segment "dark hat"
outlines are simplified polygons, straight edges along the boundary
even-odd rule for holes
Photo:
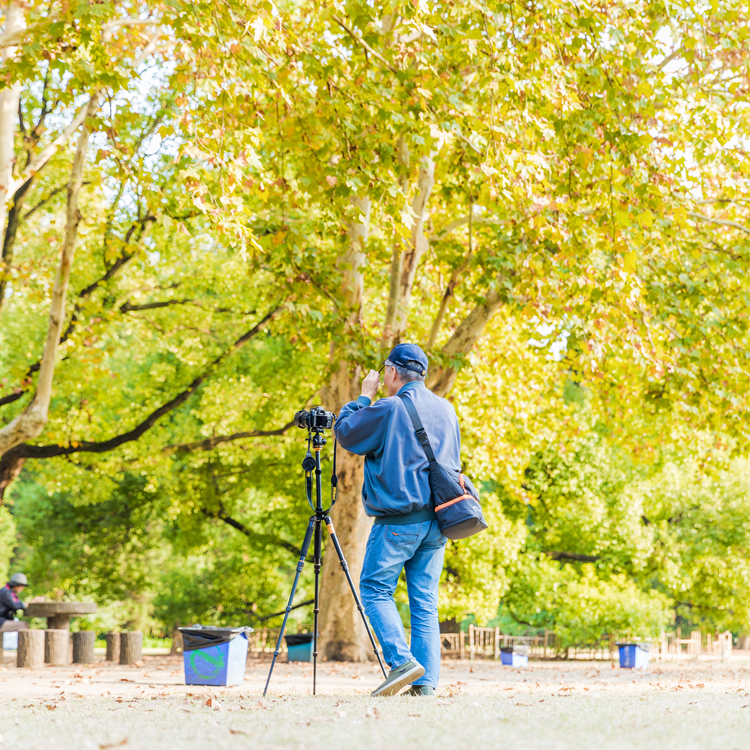
[[[425,375],[428,367],[428,358],[420,347],[414,344],[406,343],[398,345],[392,350],[387,359],[394,364],[421,375]]]
[[[8,585],[12,587],[21,585],[28,586],[28,583],[26,575],[22,573],[17,573],[12,576],[8,582]]]

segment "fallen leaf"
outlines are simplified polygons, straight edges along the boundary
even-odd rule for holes
[[[104,750],[108,748],[120,747],[128,744],[128,738],[124,738],[119,742],[115,743],[111,743],[99,744],[100,750]]]
[[[367,708],[365,714],[366,717],[375,718],[379,718],[381,714],[377,707],[372,706]]]
[[[56,710],[57,708],[57,706],[53,704],[47,704],[46,707],[49,710]]]
[[[229,730],[231,734],[244,735],[249,736],[250,733],[246,731],[242,730],[237,730],[230,728],[229,729]]]

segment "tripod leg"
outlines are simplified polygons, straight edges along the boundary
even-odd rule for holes
[[[325,520],[328,530],[342,568],[363,621],[367,633],[383,674],[384,678],[388,678],[386,672],[382,659],[363,609],[360,599],[353,582],[348,565],[345,559],[330,517],[326,517]]]
[[[314,619],[313,642],[313,696],[316,695],[318,642],[319,600],[321,560],[322,550],[322,519],[317,518],[315,522],[314,543],[314,553],[313,557],[314,567]]]
[[[276,660],[279,653],[281,645],[290,612],[292,608],[293,601],[301,572],[305,562],[313,535],[313,530],[316,523],[316,516],[311,516],[301,549],[300,558],[297,565],[296,572],[281,628],[275,648],[272,662],[263,693],[264,697],[267,692],[275,665]],[[317,582],[316,584],[316,603],[317,601]]]

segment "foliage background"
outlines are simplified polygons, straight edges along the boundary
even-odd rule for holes
[[[0,508],[0,568],[25,569],[38,596],[94,598],[103,609],[95,627],[129,626],[163,634],[190,622],[261,625],[283,606],[307,515],[300,470],[304,436],[289,424],[294,411],[341,392],[338,373],[353,383],[399,339],[419,341],[429,351],[435,387],[450,397],[461,419],[465,469],[480,484],[492,532],[448,548],[440,615],[502,625],[509,633],[555,629],[564,647],[590,642],[605,632],[644,637],[671,626],[747,630],[750,515],[747,459],[748,273],[747,183],[748,9],[740,2],[479,4],[262,2],[170,3],[68,3],[55,15],[42,3],[28,2],[26,41],[5,65],[8,85],[20,85],[22,119],[15,133],[16,172],[58,136],[88,95],[100,91],[103,105],[88,120],[93,140],[85,166],[75,260],[49,418]],[[3,426],[30,405],[45,333],[59,246],[67,230],[66,195],[75,149],[66,143],[32,179],[4,267],[0,332]],[[156,25],[162,34],[155,52],[139,67],[131,63]],[[294,612],[297,627],[310,627],[309,609]],[[359,513],[355,494],[340,499],[353,517]],[[300,598],[311,595],[307,570]]]

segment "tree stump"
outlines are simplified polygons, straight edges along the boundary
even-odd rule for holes
[[[142,644],[143,636],[142,632],[124,632],[120,634],[120,656],[119,663],[122,665],[130,665],[142,661]]]
[[[44,662],[53,665],[66,665],[69,663],[70,635],[69,631],[57,629],[49,629],[45,631],[44,656]]]
[[[73,656],[72,660],[74,664],[91,664],[95,661],[94,653],[95,633],[92,631],[80,631],[72,634]]]
[[[120,654],[120,632],[110,632],[105,635],[106,645],[106,661],[119,662]]]
[[[35,669],[42,667],[44,664],[45,650],[45,630],[30,630],[25,630],[19,631],[18,635],[17,658],[17,667]]]

